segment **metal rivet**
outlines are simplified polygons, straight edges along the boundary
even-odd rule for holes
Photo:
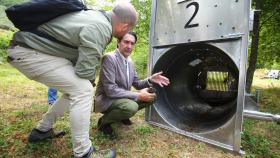
[[[214,7],[217,7],[219,5],[214,5]]]
[[[221,21],[219,24],[220,25],[222,25]]]
[[[206,25],[206,27],[209,27],[209,25]]]

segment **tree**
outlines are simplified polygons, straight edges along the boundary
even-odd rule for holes
[[[280,1],[278,0],[265,0],[267,1],[263,1],[261,5],[262,13],[260,27],[260,31],[259,52],[259,56],[257,64],[257,68],[263,68],[263,67],[271,69],[280,69],[280,16]]]
[[[138,23],[134,30],[137,34],[138,35],[138,39],[136,47],[133,54],[132,55],[133,58],[136,66],[137,71],[140,77],[145,77],[147,73],[147,65],[149,49],[149,33],[150,27],[151,7],[151,0],[132,0],[132,3],[135,7],[138,12],[139,16]]]
[[[260,9],[260,0],[255,0],[256,7],[257,11],[255,12],[254,17],[253,27],[252,38],[251,52],[249,62],[249,66],[247,72],[246,89],[247,92],[250,92],[251,87],[254,74],[256,67],[257,58],[258,54],[259,34],[259,30],[260,16],[261,15],[259,10],[258,12],[258,9]]]
[[[261,12],[256,12],[254,19],[254,26],[252,36],[251,53],[250,51],[249,66],[247,71],[246,92],[250,92],[251,87],[253,79],[254,72],[256,68],[269,68],[280,69],[280,0],[254,0],[253,4],[257,10],[261,10]]]

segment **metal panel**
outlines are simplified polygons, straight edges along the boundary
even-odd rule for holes
[[[243,118],[243,110],[245,94],[246,69],[247,53],[248,33],[250,2],[234,0],[229,1],[213,0],[154,0],[152,4],[152,15],[150,33],[149,73],[151,74],[154,70],[161,70],[169,76],[171,71],[176,71],[172,79],[178,79],[179,75],[179,82],[185,81],[187,85],[177,84],[173,84],[174,87],[167,89],[157,89],[158,98],[152,107],[146,109],[146,121],[151,124],[206,142],[229,150],[234,152],[243,153],[240,149],[241,137],[241,129]],[[217,59],[224,67],[227,67],[227,61],[237,68],[238,74],[238,87],[237,96],[235,100],[235,108],[230,111],[227,118],[217,117],[223,119],[223,121],[213,125],[207,125],[207,123],[201,123],[198,118],[198,124],[206,125],[207,127],[195,130],[190,130],[188,123],[189,120],[193,120],[191,113],[180,116],[182,111],[181,107],[177,105],[176,96],[172,94],[176,88],[183,92],[182,85],[185,90],[183,98],[177,98],[183,100],[184,105],[182,108],[188,107],[191,104],[200,104],[205,101],[198,101],[193,94],[188,95],[193,89],[189,86],[195,83],[194,75],[190,74],[196,69],[189,66],[191,62],[191,58],[195,59],[193,63],[206,62],[205,57],[211,59],[211,55],[216,56],[215,51],[222,52],[225,63]],[[224,105],[229,106],[231,103]],[[204,47],[200,49],[199,46]]]
[[[247,14],[247,10],[244,10],[245,5],[244,1],[230,0],[204,0],[186,1],[179,3],[173,0],[165,0],[163,1],[158,1],[157,6],[155,22],[155,26],[154,46],[168,45],[173,44],[193,42],[214,40],[221,39],[238,36],[244,32],[247,25],[248,19]]]

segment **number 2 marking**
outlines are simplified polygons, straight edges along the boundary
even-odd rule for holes
[[[199,9],[199,5],[197,2],[193,2],[189,4],[185,7],[188,8],[191,6],[194,6],[195,8],[195,10],[192,16],[189,20],[185,25],[184,27],[185,29],[194,27],[198,27],[200,25],[198,23],[194,24],[190,24],[196,15]]]

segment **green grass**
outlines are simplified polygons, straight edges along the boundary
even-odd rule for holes
[[[253,120],[245,120],[244,124],[244,128],[242,138],[242,145],[247,153],[246,152],[246,157],[257,157],[272,158],[276,158],[280,157],[280,143],[279,136],[280,126],[275,123],[269,122],[265,122]]]
[[[10,157],[21,158],[39,158],[43,157],[50,158],[67,158],[72,156],[72,148],[69,124],[69,115],[67,113],[56,122],[55,128],[65,130],[67,134],[62,138],[42,142],[33,144],[28,144],[27,139],[29,133],[36,125],[41,118],[43,113],[47,112],[47,87],[39,83],[29,80],[8,64],[2,64],[0,67],[0,97],[1,101],[0,110],[0,158],[6,158]],[[90,130],[90,137],[95,147],[101,149],[114,147],[117,150],[119,158],[141,158],[145,157],[152,158],[170,157],[179,158],[184,157],[189,158],[219,157],[233,158],[240,157],[206,144],[169,131],[146,124],[144,120],[144,111],[142,110],[132,118],[133,126],[126,126],[119,124],[114,124],[113,127],[117,134],[117,139],[111,140],[97,131],[96,124],[100,114],[92,114]],[[280,141],[280,128],[278,124],[259,121],[245,120],[244,125],[244,132],[242,140],[242,144],[246,152],[246,157],[270,157],[272,158],[279,157]],[[279,110],[279,100],[270,98],[270,96],[274,96],[275,89],[264,89],[262,92],[262,106],[264,110],[278,112]],[[265,103],[269,103],[273,108],[266,106]]]
[[[246,157],[251,158],[280,158],[280,125],[273,122],[269,122],[253,120],[246,119],[244,120],[243,129],[244,127],[242,138],[242,145],[247,153],[246,152]],[[261,89],[260,107],[260,111],[272,113],[276,114],[280,114],[280,80],[270,79],[261,79],[265,74],[266,70],[257,70],[254,77],[253,86],[253,92],[257,89]]]

